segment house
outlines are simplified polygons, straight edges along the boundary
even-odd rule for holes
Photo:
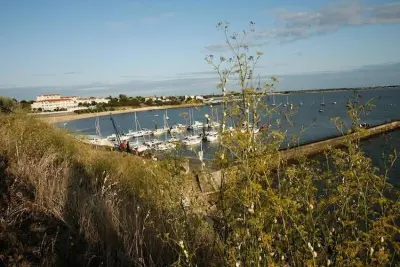
[[[87,98],[81,98],[77,96],[70,96],[64,97],[59,94],[46,94],[37,96],[36,101],[31,105],[31,109],[37,111],[35,110],[49,111],[62,110],[73,111],[78,109],[79,104],[85,104],[83,103],[91,104],[93,101],[97,103],[107,103],[111,100],[104,98],[93,97]]]

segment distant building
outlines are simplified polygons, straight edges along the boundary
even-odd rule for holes
[[[59,94],[45,94],[37,96],[36,101],[31,105],[31,109],[34,110],[51,111],[58,110],[63,109],[61,110],[73,111],[78,109],[79,104],[92,104],[93,102],[98,103],[107,103],[111,100],[104,98],[91,97],[89,98],[81,98],[77,96],[72,96],[64,97]]]
[[[60,94],[42,94],[44,95],[40,95],[36,97],[36,101],[40,101],[49,100],[54,100],[59,99],[61,98]]]

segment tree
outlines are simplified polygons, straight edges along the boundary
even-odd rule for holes
[[[150,98],[144,103],[148,106],[152,106],[154,104],[152,99]]]
[[[119,96],[119,101],[122,102],[127,102],[128,101],[128,97],[126,96],[127,95],[121,94]]]

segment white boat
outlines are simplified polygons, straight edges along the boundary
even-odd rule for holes
[[[177,143],[181,141],[180,139],[175,137],[171,137],[170,140],[169,138],[167,142],[173,143]]]
[[[180,125],[182,125],[183,126],[179,126],[179,124],[178,125],[173,125],[169,130],[170,133],[180,133],[185,131],[185,128],[181,123]]]
[[[141,137],[146,135],[150,135],[151,133],[152,132],[148,130],[143,128],[142,130],[141,128],[135,112],[134,115],[134,130],[129,130],[126,136],[129,136],[135,138]]]
[[[187,136],[182,142],[183,144],[187,146],[198,145],[202,142],[201,136],[197,135],[193,135],[191,136]]]
[[[139,145],[133,147],[133,148],[136,152],[141,153],[148,150],[149,148],[149,147],[143,144],[139,144]]]
[[[324,96],[323,95],[322,102],[320,104],[321,106],[325,106]]]
[[[205,133],[205,139],[209,142],[215,142],[219,141],[219,136],[218,132],[214,131],[209,131]]]
[[[165,111],[165,119],[168,120],[169,120],[169,118],[167,112],[167,108]]]
[[[276,106],[275,99],[275,93],[272,93],[272,99],[273,101],[272,106],[275,107]]]
[[[286,100],[287,100],[285,104],[282,106],[287,107],[289,104],[288,97],[287,95]]]
[[[338,103],[335,101],[333,102],[331,103],[335,105]]]
[[[189,124],[188,129],[191,130],[202,129],[204,127],[203,123],[202,123],[199,121],[195,121],[190,125]]]
[[[168,132],[169,130],[169,128],[161,128],[157,129],[156,128],[153,132],[152,130],[152,135],[157,136],[161,135]]]
[[[209,125],[208,123],[208,127],[213,128],[217,128],[221,126],[221,124],[217,121],[212,121]]]
[[[106,138],[104,138],[100,136],[95,135],[93,136],[85,136],[84,138],[84,142],[94,145],[98,146],[113,147],[116,145],[110,141]]]
[[[157,139],[153,139],[148,141],[147,141],[144,143],[147,147],[152,148],[153,148],[157,146],[163,142]]]
[[[167,142],[162,142],[162,143],[157,145],[155,148],[155,150],[159,151],[163,151],[175,149],[176,147],[177,146],[173,143]]]

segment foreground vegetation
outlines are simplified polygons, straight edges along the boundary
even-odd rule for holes
[[[51,266],[304,266],[374,266],[395,265],[400,259],[400,208],[399,195],[387,181],[388,172],[379,172],[361,150],[358,140],[347,140],[346,147],[325,152],[323,160],[314,160],[298,155],[295,162],[286,162],[278,150],[285,137],[284,131],[267,131],[256,139],[251,126],[259,123],[261,116],[270,116],[277,109],[263,103],[262,97],[273,89],[276,79],[260,88],[250,88],[255,64],[263,54],[248,55],[239,35],[228,33],[228,24],[220,23],[219,27],[224,33],[233,53],[231,57],[208,56],[207,60],[222,78],[219,86],[224,97],[220,145],[214,161],[222,170],[215,175],[204,170],[195,175],[188,171],[186,161],[178,156],[158,162],[122,153],[94,149],[78,142],[71,136],[21,112],[17,106],[7,100],[2,101],[6,106],[0,116],[0,202],[0,263]],[[230,102],[228,78],[233,75],[240,84],[242,102]],[[369,103],[349,106],[349,115],[356,125]],[[224,131],[232,118],[244,124],[246,131],[235,133]],[[332,121],[344,135],[349,131],[338,117]],[[397,157],[395,153],[387,157],[387,169],[395,164]]]

